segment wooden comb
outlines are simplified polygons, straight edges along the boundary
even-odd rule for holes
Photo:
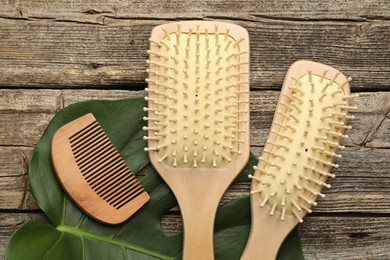
[[[118,224],[126,220],[145,204],[149,200],[149,196],[132,173],[93,115],[89,113],[63,126],[57,130],[53,137],[51,145],[51,153],[52,163],[59,181],[65,191],[75,204],[90,217],[100,222],[107,224]]]
[[[330,172],[332,167],[339,167],[332,161],[342,156],[335,151],[344,147],[339,144],[341,138],[347,138],[343,131],[352,127],[345,124],[346,120],[354,117],[347,114],[357,108],[349,105],[349,100],[358,96],[350,94],[349,84],[351,80],[332,67],[319,63],[302,60],[294,63],[290,68],[287,73],[273,120],[271,130],[258,165],[254,167],[255,173],[249,176],[252,180],[251,197],[252,225],[247,245],[241,259],[255,260],[253,259],[274,260],[284,239],[297,224],[302,222],[305,215],[312,212],[311,207],[317,205],[316,200],[318,196],[325,197],[321,192],[322,187],[330,188],[330,184],[325,183],[328,177],[334,178],[336,176]]]
[[[187,21],[176,23],[170,23],[155,27],[152,32],[150,40],[148,79],[147,97],[148,105],[145,109],[148,113],[148,126],[143,128],[149,132],[145,139],[149,141],[146,150],[154,167],[173,191],[179,203],[184,225],[184,240],[183,259],[213,259],[213,230],[216,211],[221,197],[226,189],[247,163],[249,156],[249,43],[248,31],[237,25],[219,22],[197,21]]]

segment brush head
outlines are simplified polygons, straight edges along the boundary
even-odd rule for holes
[[[98,221],[107,224],[118,224],[126,220],[140,208],[149,200],[149,196],[135,177],[131,172],[127,165],[92,114],[87,114],[63,126],[54,134],[51,145],[51,152],[52,162],[59,181],[65,191],[75,204],[89,216]]]
[[[331,188],[326,182],[328,177],[334,178],[335,174],[329,173],[332,167],[339,167],[333,163],[334,159],[342,157],[335,150],[345,148],[339,144],[340,139],[349,137],[342,132],[352,128],[345,124],[349,111],[357,109],[348,105],[349,100],[355,96],[350,94],[349,83],[351,79],[346,77],[336,70],[328,66],[313,62],[305,61],[298,61],[291,66],[287,74],[273,121],[270,133],[258,165],[255,169],[255,174],[249,176],[253,179],[252,194],[260,198],[260,207],[268,207],[271,215],[278,215],[282,221],[289,216],[293,216],[301,223],[304,215],[311,212],[311,207],[316,204],[316,198],[325,196],[321,192],[322,187]]]
[[[238,161],[247,160],[249,153],[249,43],[247,31],[239,26],[231,24],[199,21],[188,21],[177,23],[171,23],[160,26],[154,28],[151,35],[148,65],[147,91],[148,115],[145,119],[149,125],[143,129],[148,131],[148,136],[143,137],[148,141],[148,147],[144,149],[149,152],[151,160],[154,165],[162,165],[172,168],[216,168],[221,169],[230,167]]]

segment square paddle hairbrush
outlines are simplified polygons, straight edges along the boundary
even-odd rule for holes
[[[234,24],[210,21],[184,21],[160,25],[154,28],[151,32],[148,65],[148,88],[146,88],[148,105],[145,109],[149,114],[145,119],[149,125],[143,129],[148,131],[144,139],[149,141],[145,149],[149,154],[151,163],[174,193],[178,201],[183,219],[184,233],[183,259],[214,259],[213,240],[214,220],[219,201],[225,191],[247,163],[249,155],[249,35],[245,28]]]
[[[52,162],[58,179],[61,185],[67,194],[78,207],[85,213],[92,218],[100,222],[107,224],[118,224],[126,220],[145,204],[149,200],[149,196],[133,174],[117,150],[111,142],[93,115],[89,113],[63,126],[54,134],[51,145],[51,152]]]

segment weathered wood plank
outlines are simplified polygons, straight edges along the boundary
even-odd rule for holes
[[[332,19],[355,20],[360,21],[372,18],[373,19],[378,19],[390,17],[390,9],[384,0],[370,0],[358,1],[348,0],[341,2],[331,0],[319,1],[313,1],[295,0],[293,4],[289,1],[284,0],[275,2],[263,0],[241,0],[243,1],[225,0],[199,1],[194,0],[168,1],[155,1],[151,0],[120,2],[112,0],[104,1],[100,0],[94,1],[75,1],[71,4],[67,1],[56,1],[40,0],[32,2],[27,0],[12,1],[2,0],[0,2],[5,17],[54,17],[61,17],[61,15],[67,14],[67,18],[77,15],[86,17],[91,16],[96,20],[100,17],[104,16],[120,18],[124,17],[129,18],[161,18],[168,19],[218,17],[231,17],[237,19],[257,20],[262,17],[269,17],[273,19],[284,18],[309,20]]]
[[[62,92],[58,92],[55,90],[36,91],[38,90],[13,90],[9,89],[2,92],[3,96],[0,100],[0,129],[4,129],[0,134],[0,145],[8,145],[13,146],[17,145],[30,146],[34,145],[38,140],[55,112],[64,106],[80,101],[94,99],[112,99],[123,98],[131,96],[144,96],[144,91],[98,90],[66,90]],[[390,120],[389,116],[390,106],[390,92],[380,92],[376,93],[362,93],[361,96],[352,103],[358,107],[355,119],[349,121],[354,128],[347,132],[351,137],[343,141],[343,145],[354,146],[362,146],[382,148],[386,148],[390,147]],[[251,144],[254,146],[263,146],[268,134],[274,112],[279,94],[277,91],[251,91]],[[15,95],[22,95],[17,97],[22,101],[15,103],[15,107],[11,106]],[[55,101],[42,101],[51,99]],[[41,100],[38,96],[44,96]]]
[[[390,254],[388,247],[390,240],[390,226],[388,225],[390,218],[383,216],[374,217],[356,216],[335,216],[331,215],[327,216],[320,216],[315,215],[306,217],[304,223],[300,225],[299,231],[306,260],[307,259],[390,259]],[[1,225],[0,236],[0,258],[4,258],[4,252],[10,237],[16,229],[31,220],[47,221],[46,217],[41,213],[0,213],[0,221]],[[175,233],[182,231],[182,223],[180,215],[176,214],[170,214],[164,216],[161,221],[163,230],[167,233]]]
[[[390,159],[390,149],[375,149],[367,148],[351,147],[338,152],[344,156],[336,161],[340,167],[331,171],[338,176],[334,179],[330,179],[329,183],[333,186],[329,189],[323,190],[327,197],[318,199],[318,205],[313,208],[313,212],[331,213],[342,212],[382,213],[390,213],[390,204],[386,201],[390,201]],[[232,193],[226,193],[226,201],[236,196],[247,194],[249,187],[241,184],[239,187],[232,189]],[[253,153],[260,156],[262,148],[251,148]]]
[[[332,213],[341,212],[384,213],[390,213],[390,177],[388,169],[390,169],[390,149],[377,149],[353,147],[349,147],[339,153],[343,154],[343,158],[337,160],[340,168],[332,170],[338,177],[329,181],[332,185],[332,188],[323,192],[328,196],[319,200],[319,204],[314,208],[314,212]],[[0,148],[0,165],[6,165],[8,169],[4,174],[0,174],[0,209],[36,209],[38,208],[27,185],[26,167],[25,154],[30,151],[20,152],[18,148]],[[231,186],[222,199],[222,203],[224,203],[238,197],[249,195],[249,183],[239,183]],[[252,146],[251,150],[258,156],[261,152],[261,148]],[[14,169],[9,168],[14,162]]]
[[[131,18],[116,19],[108,17],[99,25],[77,20],[70,22],[64,18],[58,21],[51,19],[0,19],[0,86],[11,87],[45,87],[58,88],[77,87],[96,88],[118,87],[134,88],[144,83],[149,34],[153,26],[164,23],[160,20],[135,20]],[[250,34],[251,42],[251,87],[280,89],[287,69],[297,59],[309,59],[332,65],[354,78],[353,89],[387,89],[390,84],[389,72],[390,64],[390,47],[387,43],[390,36],[390,20],[376,20],[360,23],[344,21],[324,21],[318,22],[275,20],[261,20],[256,22],[248,21],[233,21],[247,28]]]
[[[5,213],[1,212],[0,215],[0,259],[4,259],[5,251],[10,238],[15,231],[26,223],[32,220],[36,220],[48,222],[47,218],[42,212],[36,213]]]
[[[60,90],[42,90],[38,89],[32,90],[20,90],[0,89],[0,109],[1,113],[9,113],[13,112],[22,113],[26,113],[30,112],[35,113],[50,113],[57,112],[62,105],[62,99]]]
[[[390,92],[365,93],[363,92],[360,97],[352,101],[351,105],[358,107],[357,111],[353,114],[357,118],[349,120],[349,124],[354,128],[345,132],[349,135],[349,138],[342,140],[343,145],[350,146],[362,146],[371,147],[390,148],[389,126],[390,122]],[[271,91],[251,91],[251,145],[258,146],[263,146],[268,135],[279,96],[279,92]]]
[[[390,212],[388,189],[390,180],[388,175],[390,150],[384,149],[367,149],[363,147],[390,148],[390,134],[387,126],[390,122],[389,116],[390,92],[378,93],[363,93],[361,97],[353,101],[359,108],[356,119],[351,122],[355,129],[349,132],[350,138],[344,143],[357,148],[349,148],[341,152],[344,156],[339,162],[341,167],[333,171],[340,176],[331,182],[334,187],[327,192],[329,196],[321,201],[315,211],[320,212]],[[37,142],[54,113],[63,106],[84,100],[108,98],[112,99],[144,94],[144,91],[134,91],[66,90],[62,91],[52,90],[3,90],[0,100],[0,127],[7,130],[0,133],[0,164],[3,168],[0,172],[0,209],[36,209],[37,207],[27,187],[26,173],[27,164],[30,159],[31,147]],[[278,91],[253,91],[251,95],[252,122],[251,126],[252,144],[252,151],[259,155],[261,149],[267,136],[278,96]],[[248,194],[249,185],[237,184],[225,196],[223,201]]]
[[[388,248],[390,241],[389,231],[390,227],[388,223],[390,219],[386,217],[344,216],[320,216],[314,215],[306,217],[304,222],[299,227],[299,231],[301,238],[305,259],[388,259],[390,255]],[[167,233],[175,233],[182,230],[182,223],[181,216],[177,214],[166,215],[162,219],[162,225]]]

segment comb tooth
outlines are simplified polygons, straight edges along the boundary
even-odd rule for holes
[[[105,133],[100,130],[97,131],[93,133],[88,133],[90,134],[90,138],[76,144],[71,142],[71,146],[73,154],[77,158],[81,157],[87,154],[90,156],[94,149],[97,145],[103,146],[107,144],[112,145],[109,141],[105,134]]]
[[[119,185],[124,182],[122,181],[127,178],[134,179],[135,177],[130,173],[128,168],[122,168],[115,172],[115,175],[111,175],[110,177],[105,179],[105,180],[97,182],[92,184],[95,191],[100,197],[102,197],[113,189],[116,189],[118,185]]]
[[[123,168],[127,168],[127,164],[121,164],[121,159],[120,157],[116,155],[115,157],[109,158],[105,158],[105,162],[100,168],[100,164],[98,167],[91,167],[85,171],[82,171],[83,174],[87,182],[95,182],[95,179],[97,179],[107,172],[111,171],[115,169],[115,167]]]
[[[116,157],[117,155],[117,151],[111,144],[102,150],[98,149],[95,149],[99,152],[93,154],[90,156],[86,156],[83,160],[82,162],[78,162],[78,164],[79,168],[83,171],[84,170],[86,171],[94,165],[104,158],[109,158],[113,156]],[[95,146],[98,147],[98,146],[99,145]]]
[[[100,180],[92,184],[91,187],[95,190],[97,194],[102,195],[103,193],[107,188],[112,187],[115,185],[113,184],[118,184],[122,179],[129,175],[128,169],[126,168],[119,168],[119,169],[112,173],[112,175],[108,175]],[[110,189],[106,190],[108,191]]]
[[[111,149],[112,149],[112,145],[110,141],[106,139],[103,141],[105,142],[97,143],[93,146],[91,146],[84,150],[79,151],[80,153],[76,155],[74,152],[74,154],[76,161],[80,168],[84,168],[84,165],[88,165],[89,161],[94,159],[95,157],[105,153],[107,151]]]
[[[119,185],[112,186],[112,189],[109,189],[100,194],[102,198],[108,202],[109,203],[119,195],[128,185],[134,185],[132,184],[136,183],[136,178],[130,178],[126,179],[122,178],[120,183],[119,184]]]
[[[119,209],[125,205],[139,195],[145,191],[143,189],[139,189],[137,193],[135,193],[132,195],[126,198],[126,196],[124,199],[122,203],[116,206],[117,209]]]
[[[133,190],[134,190],[134,188],[138,186],[138,184],[136,180],[131,181],[133,182],[126,182],[121,189],[120,189],[115,193],[108,198],[106,198],[106,201],[112,205],[116,203],[123,198],[123,196]]]
[[[71,143],[75,143],[79,141],[84,138],[85,135],[92,131],[95,131],[92,129],[99,127],[99,126],[97,122],[98,121],[94,121],[86,127],[76,133],[70,137],[69,138],[69,139]]]
[[[77,140],[71,141],[72,151],[74,151],[74,153],[77,153],[80,149],[84,149],[84,147],[95,140],[95,138],[97,138],[101,137],[104,133],[97,127],[95,127],[88,132],[87,132]]]

